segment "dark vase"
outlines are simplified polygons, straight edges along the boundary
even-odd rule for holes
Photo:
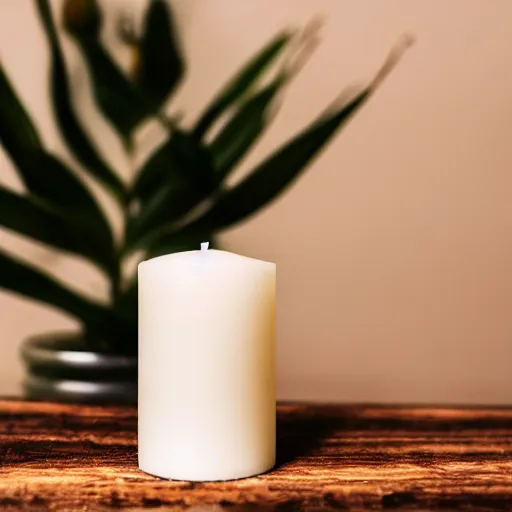
[[[59,334],[50,334],[29,338],[22,344],[21,353],[27,372],[23,384],[24,395],[31,399],[85,403],[113,403],[134,404],[137,399],[137,356],[104,353],[95,351],[85,344],[84,339],[75,333],[61,333]]]

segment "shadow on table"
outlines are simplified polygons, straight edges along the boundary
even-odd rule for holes
[[[333,432],[340,428],[339,422],[339,418],[332,418],[329,420],[325,415],[313,413],[311,408],[304,406],[292,406],[289,408],[285,405],[278,411],[277,422],[277,451],[276,470],[301,458],[309,456],[316,451],[325,439],[329,437]]]

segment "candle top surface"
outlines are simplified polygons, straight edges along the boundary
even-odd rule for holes
[[[248,257],[225,251],[213,249],[207,249],[203,244],[201,249],[197,250],[180,252],[164,255],[149,259],[139,263],[139,269],[158,268],[164,269],[169,266],[196,267],[204,265],[228,265],[231,267],[267,267],[272,270],[276,267],[275,263],[269,262]]]

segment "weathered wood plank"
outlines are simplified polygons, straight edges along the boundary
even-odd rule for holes
[[[160,506],[166,510],[228,511],[349,510],[512,510],[512,409],[449,409],[394,407],[283,405],[278,407],[279,463],[274,470],[262,476],[233,482],[200,484],[164,481],[140,472],[137,467],[136,438],[136,410],[128,407],[102,407],[8,401],[0,401],[0,509],[98,510],[122,507],[131,510]]]

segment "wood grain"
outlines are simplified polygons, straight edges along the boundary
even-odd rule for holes
[[[223,510],[234,512],[245,511],[418,510],[512,510],[512,409],[449,409],[392,407],[280,405],[278,409],[278,467],[259,477],[231,482],[198,484],[164,481],[140,472],[137,467],[136,426],[136,410],[128,407],[102,407],[8,401],[0,401],[0,509],[5,510],[106,510],[114,508],[133,510],[156,508],[171,511],[217,512]]]

